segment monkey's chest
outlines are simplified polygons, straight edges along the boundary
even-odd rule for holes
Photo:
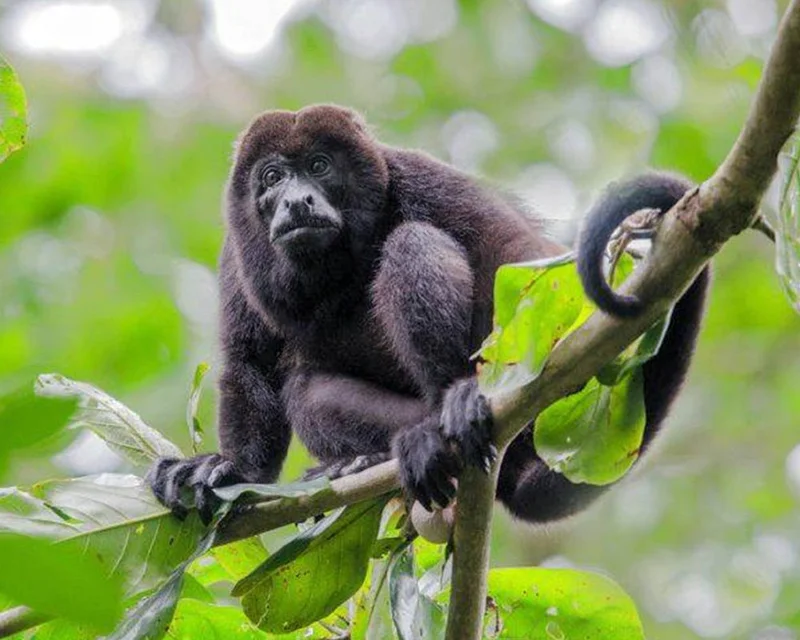
[[[410,378],[403,370],[397,358],[390,348],[388,339],[379,325],[369,313],[358,310],[348,317],[308,327],[308,331],[292,340],[295,365],[312,370],[340,374],[369,381],[397,392],[414,393],[414,386]]]

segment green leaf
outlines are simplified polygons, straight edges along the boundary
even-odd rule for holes
[[[252,537],[212,549],[211,553],[215,559],[224,570],[232,582],[237,582],[252,572],[267,560],[268,554],[262,543],[258,537]]]
[[[252,499],[273,498],[290,498],[309,497],[330,489],[330,481],[325,477],[320,477],[312,480],[281,484],[266,484],[244,483],[217,488],[213,490],[221,499],[231,502],[238,500],[243,497]]]
[[[409,544],[393,558],[389,575],[389,581],[392,617],[400,640],[436,640],[445,636],[446,614],[439,605],[421,593],[415,573],[413,547]]]
[[[152,593],[141,599],[127,612],[122,624],[106,640],[160,640],[165,634],[173,618],[180,597],[186,590],[187,570],[193,562],[209,551],[214,543],[218,523],[230,510],[231,504],[218,511],[207,534],[202,538],[190,555],[177,565],[166,580]],[[202,585],[196,582],[195,586],[202,589]],[[193,576],[188,576],[190,581],[194,581]]]
[[[300,534],[274,554],[256,570],[238,583],[231,594],[242,598],[243,608],[249,619],[263,630],[274,633],[283,633],[295,630],[324,618],[355,593],[364,581],[373,544],[376,539],[386,498],[358,503],[337,511]]]
[[[602,385],[593,377],[580,392],[562,399],[549,407],[537,417],[534,430],[534,445],[537,453],[549,467],[563,474],[571,481],[602,485],[610,484],[623,476],[637,458],[644,431],[645,421],[642,374],[640,369],[635,369],[613,387]]]
[[[24,90],[14,70],[4,58],[0,55],[0,163],[10,154],[24,146],[27,133],[27,105]]]
[[[619,383],[628,373],[641,366],[658,353],[667,330],[672,312],[671,308],[666,317],[654,325],[638,340],[631,345],[619,356],[602,368],[597,374],[597,378],[602,384],[611,386]]]
[[[493,605],[487,608],[484,627],[484,638],[525,638],[529,640],[644,640],[644,633],[634,603],[618,585],[608,578],[594,573],[565,569],[525,568],[493,569],[489,574],[488,589]]]
[[[84,427],[90,429],[106,442],[109,447],[132,463],[144,466],[152,464],[158,457],[184,457],[179,448],[154,429],[145,424],[137,414],[123,404],[97,388],[89,384],[71,380],[58,374],[43,374],[37,379],[37,392],[40,396],[54,398],[77,398],[79,402],[79,410],[73,418],[69,426],[75,429]]]
[[[176,640],[267,640],[268,636],[252,626],[240,609],[234,607],[220,606],[204,603],[190,599],[181,599],[174,617],[165,637]]]
[[[782,186],[776,225],[776,248],[775,267],[782,286],[794,309],[800,313],[800,136],[796,132],[787,145],[787,149],[779,157],[782,179]]]
[[[495,280],[494,303],[494,330],[484,343],[479,353],[484,362],[480,370],[481,387],[487,395],[510,391],[527,383],[538,375],[555,344],[568,332],[579,316],[584,304],[583,292],[571,253],[554,259],[500,266]]]
[[[83,553],[81,549],[53,544],[50,540],[11,533],[2,533],[0,537],[0,591],[15,601],[27,605],[40,612],[93,626],[102,631],[110,631],[122,614],[122,591],[120,581],[117,577],[109,577],[106,566],[91,554]]]
[[[195,368],[190,396],[187,406],[186,419],[189,430],[193,454],[197,454],[199,445],[203,443],[203,430],[197,415],[198,406],[202,390],[202,384],[205,377],[210,369],[210,365],[206,362],[202,362]]]
[[[29,493],[16,489],[6,490],[0,497],[0,530],[27,535],[45,535],[59,542],[59,546],[78,550],[97,559],[104,567],[107,575],[121,576],[130,595],[159,586],[170,573],[194,551],[205,530],[196,513],[192,513],[183,521],[179,521],[158,503],[141,479],[130,475],[103,474],[79,479],[44,482],[34,486]]]
[[[13,451],[29,447],[61,430],[77,407],[74,399],[50,401],[35,397],[31,384],[26,386],[0,398],[0,474],[4,470],[9,456]]]

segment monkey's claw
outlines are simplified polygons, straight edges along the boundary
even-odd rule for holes
[[[443,438],[436,423],[431,421],[427,421],[398,434],[394,442],[394,451],[399,460],[401,483],[407,494],[418,501],[426,510],[432,511],[434,502],[441,507],[447,506],[455,497],[456,487],[452,479],[460,474],[461,468],[459,461]]]
[[[492,414],[487,400],[480,391],[475,377],[456,382],[447,391],[444,398],[441,416],[441,430],[445,439],[455,444],[458,449],[464,464],[476,466],[488,473],[497,456],[497,451],[492,442]]]
[[[157,499],[173,512],[175,516],[181,519],[185,518],[190,508],[196,507],[202,522],[206,525],[210,523],[217,508],[221,502],[212,489],[245,481],[234,469],[233,463],[218,454],[208,454],[189,459],[163,458],[158,460],[148,473],[146,479]]]

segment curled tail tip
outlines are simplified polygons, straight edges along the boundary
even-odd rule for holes
[[[608,314],[616,317],[628,319],[638,317],[643,311],[645,307],[641,300],[638,297],[616,294],[612,292],[610,298],[603,300],[594,300],[599,309]]]

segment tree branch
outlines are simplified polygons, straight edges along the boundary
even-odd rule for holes
[[[480,636],[486,593],[489,539],[497,473],[503,452],[508,443],[547,406],[580,388],[606,363],[615,357],[665,313],[710,259],[729,238],[752,225],[760,201],[776,169],[779,152],[794,129],[800,111],[800,0],[792,0],[783,18],[747,120],[731,152],[713,176],[701,186],[688,193],[663,219],[651,253],[624,285],[625,292],[635,294],[648,304],[640,317],[623,321],[597,312],[555,347],[540,376],[524,387],[490,401],[495,421],[495,441],[501,453],[489,476],[470,469],[459,480],[457,515],[454,536],[455,546],[453,584],[447,632],[447,640],[477,640]],[[218,544],[225,544],[305,519],[325,511],[384,494],[399,487],[397,461],[391,461],[331,483],[331,489],[307,498],[275,500],[256,505],[232,517],[221,527]],[[41,623],[43,618],[23,606],[0,613],[0,638]]]

